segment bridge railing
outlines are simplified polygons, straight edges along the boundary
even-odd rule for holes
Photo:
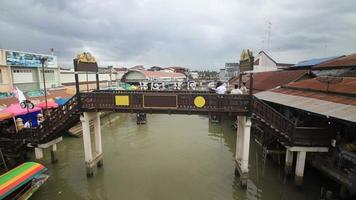
[[[258,98],[254,97],[253,100],[253,113],[262,121],[276,132],[280,138],[286,142],[286,145],[297,146],[329,146],[332,133],[329,128],[319,127],[300,127],[296,126],[293,122],[270,106]]]
[[[295,127],[294,123],[287,118],[283,115],[267,104],[259,99],[255,97],[253,99],[253,113],[259,117],[263,120],[273,128],[286,135],[289,139],[293,139],[294,127]]]
[[[209,92],[193,91],[96,91],[89,93],[80,93],[81,103],[82,103],[81,108],[85,110],[116,110],[136,112],[156,112],[181,113],[198,112],[196,113],[213,112],[238,113],[248,113],[248,104],[250,100],[249,95],[221,95]],[[197,98],[204,101],[203,105],[199,106],[196,102]]]

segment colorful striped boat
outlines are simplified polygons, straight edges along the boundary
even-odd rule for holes
[[[44,166],[38,163],[32,162],[26,162],[0,176],[0,200],[5,199],[22,199],[20,200],[28,199],[48,178],[50,176],[44,173],[48,171]]]

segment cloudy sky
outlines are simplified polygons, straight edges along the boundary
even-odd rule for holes
[[[54,48],[62,67],[71,67],[73,59],[78,52],[90,51],[99,60],[99,65],[132,66],[141,64],[148,67],[153,65],[162,66],[184,66],[194,69],[217,69],[223,66],[225,62],[236,62],[239,58],[240,52],[245,48],[250,48],[256,53],[264,49],[278,62],[287,62],[292,63],[308,58],[347,54],[356,52],[356,0],[218,0],[118,0],[112,1],[84,0],[0,0],[0,48],[43,53],[50,53],[50,48]]]

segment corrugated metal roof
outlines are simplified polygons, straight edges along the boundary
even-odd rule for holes
[[[344,68],[351,67],[355,66],[356,68],[356,53],[346,56],[340,57],[336,59],[322,63],[318,65],[314,66],[313,70],[314,69],[318,69],[335,68]]]
[[[321,93],[321,92],[306,91],[296,90],[283,88],[280,88],[272,90],[274,92],[289,95],[300,96],[304,97],[313,98],[325,101],[344,104],[348,105],[352,105],[356,106],[356,97],[346,96],[334,94]]]
[[[301,61],[296,64],[290,67],[293,67],[291,68],[305,67],[309,67],[325,62],[338,58],[340,56],[332,56],[334,57],[319,58],[315,58],[307,60]]]
[[[254,80],[253,86],[254,92],[258,92],[267,90],[290,83],[291,82],[299,80],[299,79],[308,74],[308,70],[287,70],[283,71],[276,71],[262,72],[254,73],[253,82]],[[229,81],[230,85],[238,84],[239,79],[240,78],[236,77]],[[247,84],[248,89],[249,87],[249,75],[245,75],[244,74],[243,79]]]
[[[324,81],[321,80],[324,78],[318,77],[320,78],[315,78],[287,84],[286,87],[291,88],[309,90],[316,90],[322,92],[331,92],[349,95],[349,94],[353,94],[356,95],[356,78],[350,77],[335,77],[333,82],[333,78],[329,78],[330,84]]]
[[[310,112],[340,119],[352,122],[356,122],[356,105],[349,105],[340,103],[336,103],[331,101],[327,101],[315,98],[316,97],[308,97],[296,95],[286,94],[281,93],[273,91],[266,91],[255,94],[256,97],[263,100],[283,105],[303,110]],[[354,102],[356,99],[354,97]]]

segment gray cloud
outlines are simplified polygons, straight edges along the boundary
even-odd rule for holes
[[[218,69],[226,62],[233,62],[238,60],[240,52],[245,48],[250,48],[257,52],[267,45],[267,21],[272,22],[270,46],[269,52],[275,60],[283,62],[294,62],[310,58],[351,53],[355,51],[356,35],[356,2],[352,0],[317,0],[313,1],[305,0],[296,1],[274,0],[265,1],[261,0],[252,1],[242,0],[183,0],[177,1],[155,0],[124,0],[110,1],[80,0],[75,1],[65,0],[30,0],[26,1],[14,0],[1,0],[0,5],[0,47],[10,49],[48,53],[50,48],[55,48],[61,65],[71,67],[72,59],[78,53],[84,51],[90,51],[96,56],[101,65],[131,66],[136,64],[165,66],[174,65],[186,66],[193,69],[212,68]]]

